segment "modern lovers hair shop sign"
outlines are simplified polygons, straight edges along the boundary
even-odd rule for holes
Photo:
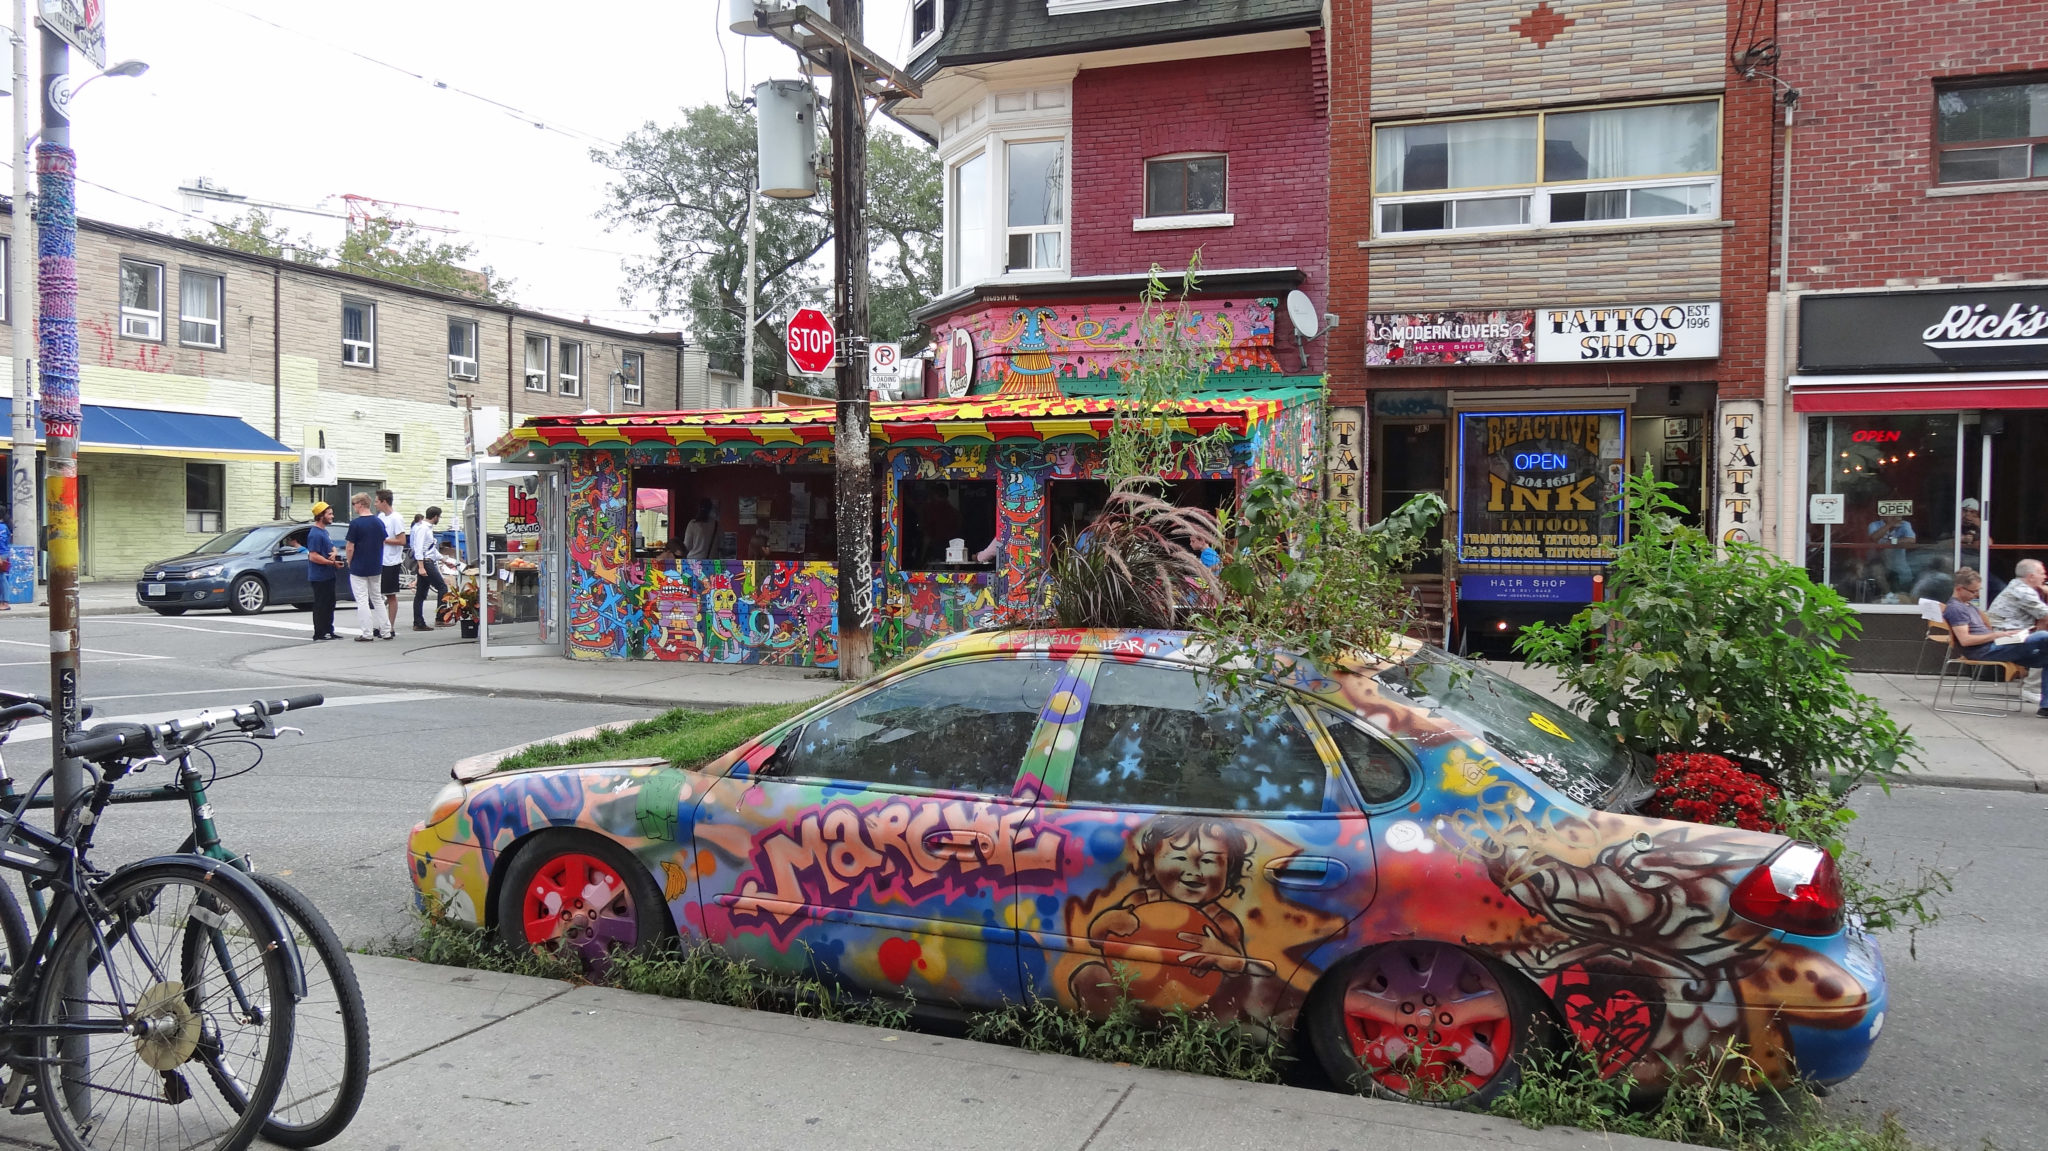
[[[1377,368],[1593,363],[1608,364],[1718,358],[1721,308],[1718,301],[1605,305],[1561,305],[1516,309],[1389,313],[1367,313],[1366,365]]]
[[[1620,538],[1619,494],[1622,484],[1625,412],[1620,410],[1466,413],[1459,417],[1460,494],[1457,541],[1460,562],[1480,564],[1602,564],[1612,559]]]

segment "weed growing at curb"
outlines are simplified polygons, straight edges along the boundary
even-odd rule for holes
[[[680,765],[692,766],[718,756],[816,703],[815,699],[802,702],[752,705],[709,712],[678,707],[630,726],[572,740],[537,743],[503,759],[494,770],[546,767],[607,760],[660,756]]]
[[[1590,1058],[1578,1050],[1542,1054],[1530,1061],[1515,1089],[1494,1101],[1490,1113],[1519,1121],[1528,1127],[1567,1126],[1602,1133],[1631,1135],[1735,1151],[1925,1151],[1890,1114],[1883,1117],[1877,1130],[1824,1115],[1817,1099],[1803,1088],[1780,1092],[1767,1086],[1749,1086],[1752,1062],[1732,1046],[1704,1054],[1695,1066],[1679,1075],[1677,1084],[1652,1103],[1636,1103],[1637,1082],[1625,1073],[1602,1080]]]
[[[504,947],[491,933],[430,915],[422,917],[414,934],[392,937],[367,950],[374,954],[443,965],[557,979],[745,1009],[778,1011],[800,1017],[902,1030],[910,1027],[915,1005],[854,995],[811,977],[778,973],[723,955],[711,946],[671,947],[652,955],[629,953],[616,955],[602,972],[584,972],[575,961],[538,952],[520,954]],[[1151,1016],[1126,994],[1108,1016],[1099,1020],[1047,1000],[969,1015],[967,1035],[973,1040],[1144,1067],[1262,1082],[1278,1082],[1287,1055],[1278,1041],[1244,1027],[1196,1016],[1180,1008],[1161,1016]]]

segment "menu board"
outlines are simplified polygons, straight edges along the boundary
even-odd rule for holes
[[[1467,413],[1460,416],[1460,497],[1457,543],[1460,562],[1485,565],[1600,564],[1610,561],[1620,540],[1625,411]]]

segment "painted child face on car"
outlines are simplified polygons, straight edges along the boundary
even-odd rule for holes
[[[1198,830],[1181,837],[1163,840],[1155,846],[1151,860],[1151,871],[1161,891],[1170,898],[1180,902],[1198,905],[1214,901],[1223,894],[1227,881],[1228,857],[1225,845],[1217,838]]]

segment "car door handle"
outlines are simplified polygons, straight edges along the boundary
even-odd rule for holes
[[[932,854],[964,859],[984,859],[993,847],[993,837],[984,833],[964,830],[948,829],[929,832],[923,838],[924,845]]]
[[[1318,888],[1331,886],[1342,881],[1348,874],[1348,867],[1340,860],[1328,857],[1296,855],[1276,860],[1265,867],[1269,878],[1275,885],[1299,888]]]

